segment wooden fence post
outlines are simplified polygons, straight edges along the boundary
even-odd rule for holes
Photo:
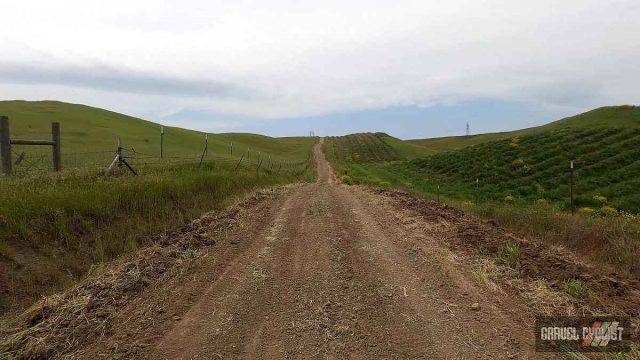
[[[164,130],[163,126],[160,126],[160,157],[162,160],[163,156],[163,142]]]
[[[56,122],[52,122],[52,138],[53,146],[52,144],[53,164],[53,171],[61,171],[62,165],[61,153],[60,130],[60,123]]]
[[[200,161],[198,167],[201,167],[204,158],[207,154],[208,148],[208,134],[205,134],[205,144],[202,155],[201,156]]]
[[[234,171],[238,171],[236,170],[238,169],[240,165],[243,160],[244,156],[244,155],[243,153],[240,159],[236,165],[234,169]]]
[[[0,116],[0,153],[2,164],[2,171],[5,176],[10,176],[12,172],[11,145],[10,138],[9,120],[7,116]]]

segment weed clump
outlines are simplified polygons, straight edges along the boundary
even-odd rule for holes
[[[618,216],[618,212],[617,209],[614,208],[609,206],[603,206],[599,211],[602,216],[605,217],[614,217]]]
[[[497,255],[496,255],[498,262],[506,264],[510,266],[515,267],[518,263],[521,251],[520,247],[516,244],[508,243],[503,245],[499,245],[497,251]]]
[[[596,302],[596,298],[593,292],[582,280],[578,279],[572,279],[564,282],[564,288],[566,293],[575,299],[581,301],[587,302],[592,304]]]
[[[353,185],[354,183],[352,176],[344,175],[340,178],[342,183],[348,185]]]

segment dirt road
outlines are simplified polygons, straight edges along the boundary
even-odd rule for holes
[[[44,304],[31,321],[36,329],[13,346],[25,353],[70,358],[229,359],[247,358],[266,359],[371,359],[540,358],[551,354],[534,353],[532,304],[493,283],[486,269],[477,259],[452,245],[468,234],[469,226],[462,228],[452,213],[431,205],[426,209],[407,196],[339,184],[319,145],[315,149],[319,181],[259,193],[223,214],[202,218],[180,234],[168,237],[157,245],[116,266],[106,275],[90,278],[53,305]]]
[[[455,255],[438,243],[438,229],[423,231],[438,224],[421,223],[397,213],[383,198],[365,190],[339,184],[318,145],[316,151],[318,178],[317,183],[291,186],[274,200],[259,228],[237,234],[237,241],[245,243],[245,249],[232,261],[226,264],[212,282],[203,287],[194,304],[165,334],[146,355],[150,358],[184,359],[287,358],[358,358],[362,359],[383,358],[485,358],[533,357],[532,322],[520,304],[512,304],[511,299],[488,296],[475,286],[468,270],[461,266]]]

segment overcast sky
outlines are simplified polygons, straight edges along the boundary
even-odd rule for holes
[[[40,1],[0,1],[0,99],[52,99],[98,106],[159,122],[210,131],[252,131],[278,135],[295,135],[314,129],[317,134],[337,134],[354,131],[385,131],[404,138],[461,134],[468,120],[474,132],[506,130],[539,124],[602,105],[640,103],[640,0],[626,0],[414,1],[212,1],[88,0]]]

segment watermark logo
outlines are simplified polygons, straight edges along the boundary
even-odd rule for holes
[[[575,352],[628,352],[632,343],[637,335],[633,333],[629,319],[610,317],[537,317],[535,325],[536,347],[538,351]]]

